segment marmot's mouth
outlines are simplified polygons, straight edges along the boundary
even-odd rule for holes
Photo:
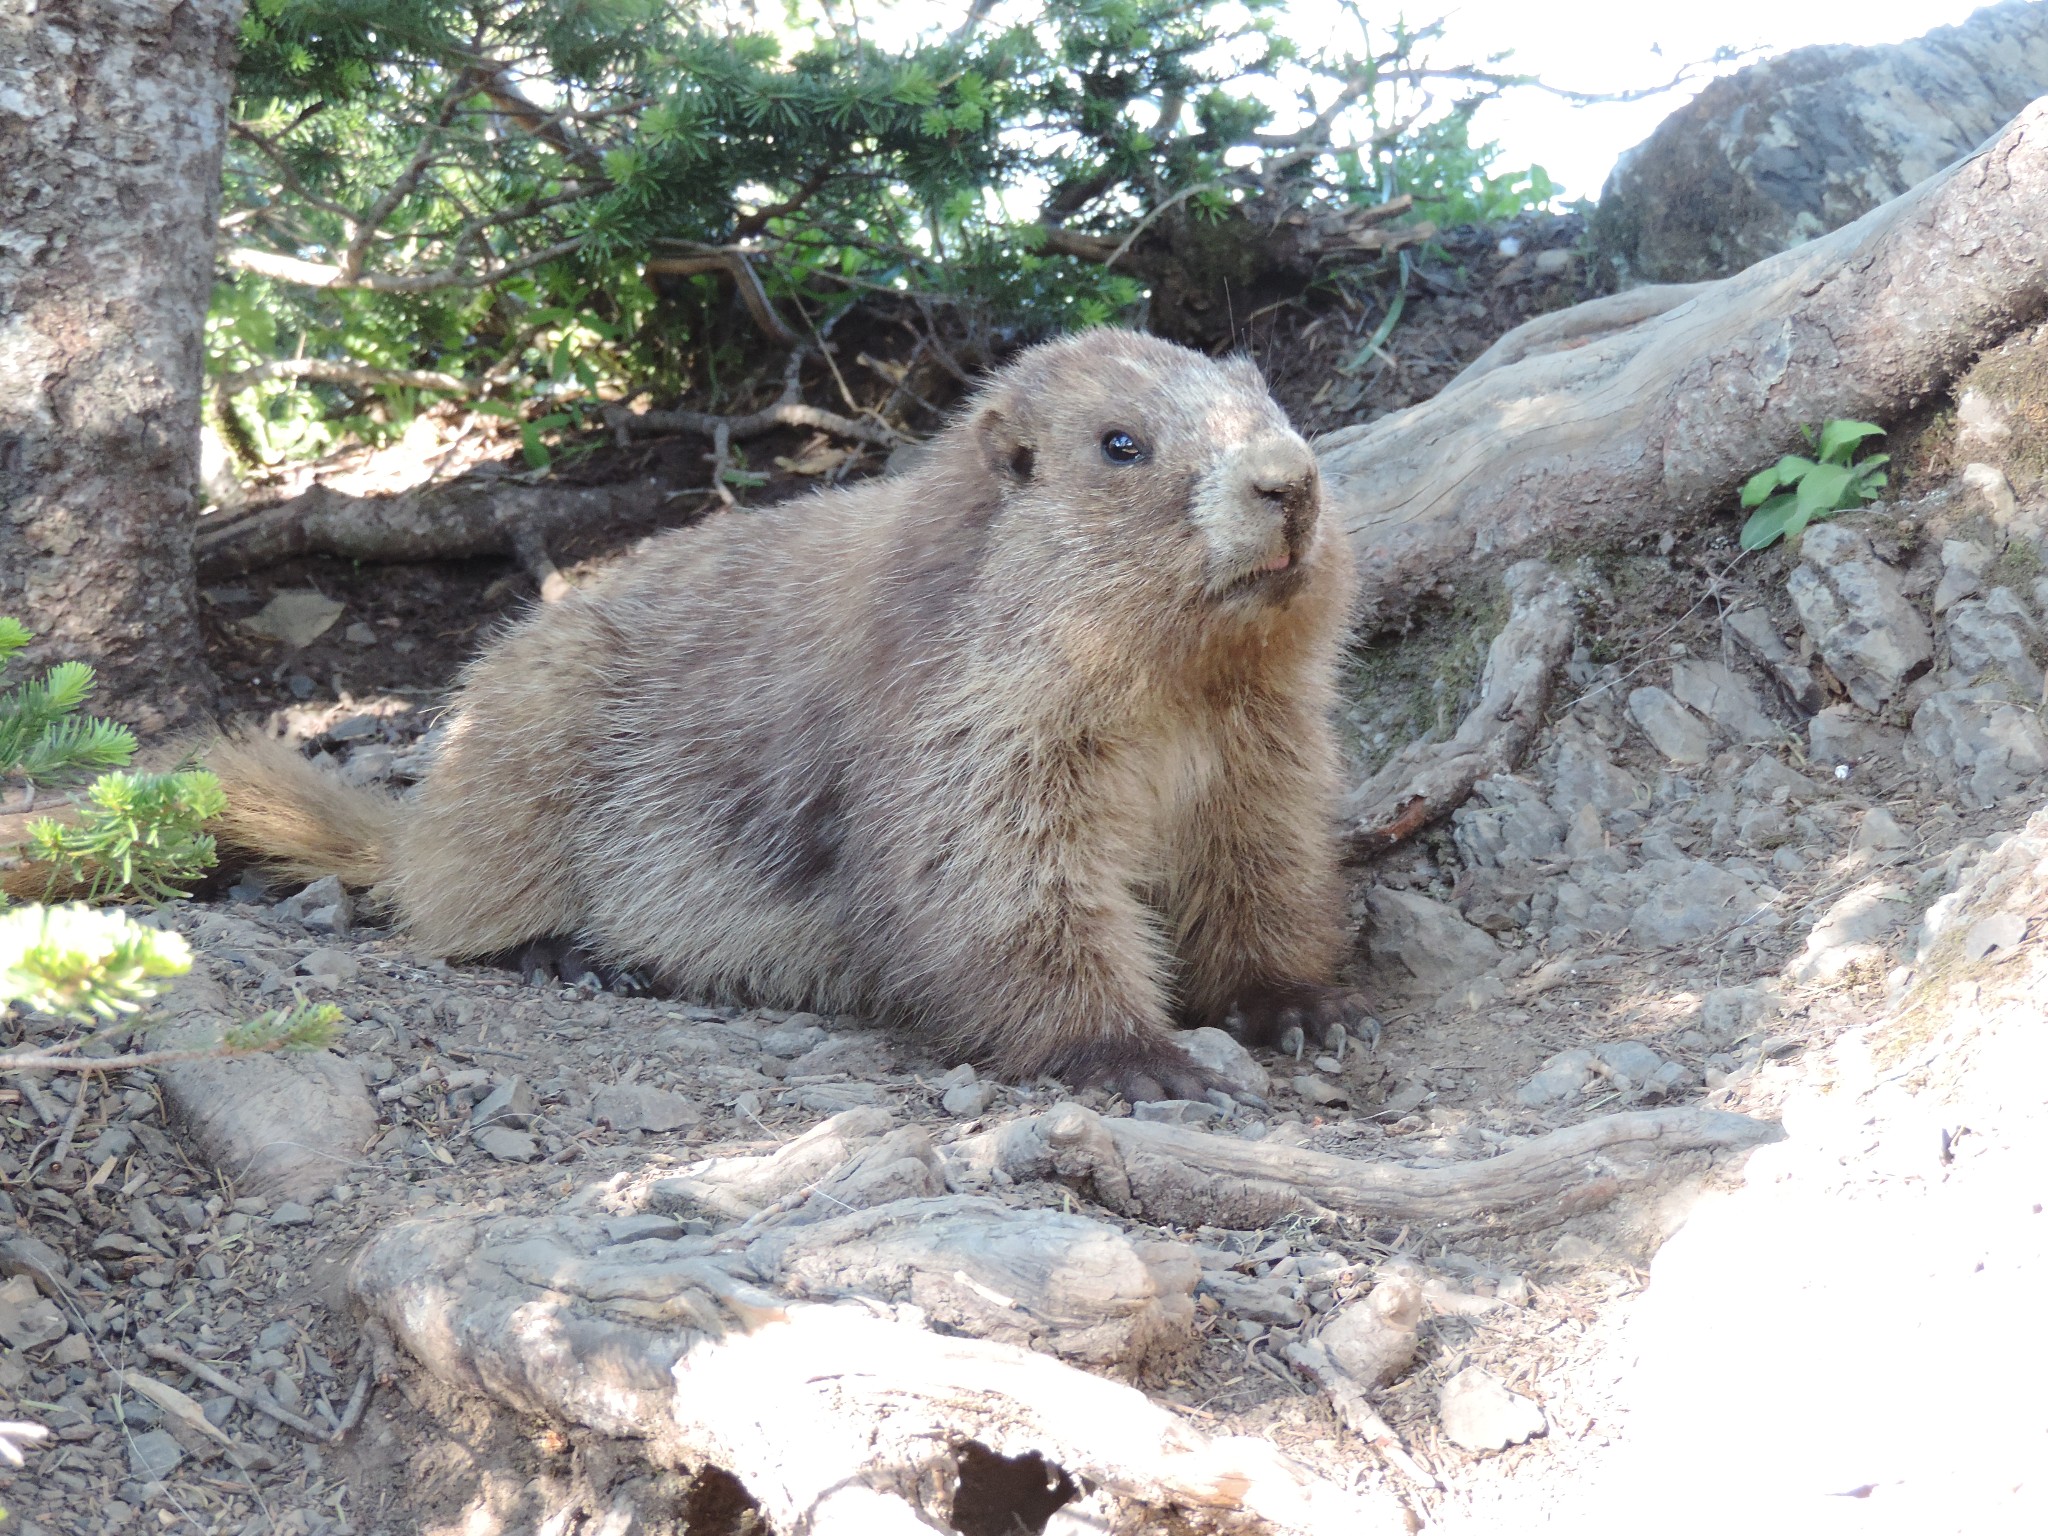
[[[1306,583],[1308,573],[1301,559],[1289,552],[1283,552],[1262,564],[1241,573],[1216,593],[1218,600],[1227,600],[1243,596],[1250,596],[1269,601],[1289,596]]]

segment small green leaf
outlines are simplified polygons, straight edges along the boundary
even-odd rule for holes
[[[1753,551],[1765,548],[1776,542],[1788,532],[1796,512],[1797,499],[1792,493],[1782,493],[1771,498],[1758,508],[1747,521],[1739,537],[1740,548]]]
[[[1824,463],[1846,464],[1857,444],[1870,437],[1884,435],[1884,429],[1873,423],[1849,420],[1830,420],[1820,431],[1818,443],[1820,461]]]
[[[553,461],[548,449],[542,440],[540,422],[522,423],[521,432],[523,457],[529,467],[535,469],[546,469]]]
[[[1745,482],[1740,492],[1740,504],[1745,508],[1753,508],[1761,504],[1775,493],[1780,483],[1777,466],[1772,466],[1756,473]]]
[[[1857,504],[1857,499],[1850,488],[1856,472],[1842,464],[1822,463],[1811,468],[1799,481],[1796,494],[1801,526],[1816,516],[1823,516]]]

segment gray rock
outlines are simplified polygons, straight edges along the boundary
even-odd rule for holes
[[[329,948],[316,948],[299,961],[297,969],[312,980],[332,985],[343,985],[354,982],[360,976],[360,965],[353,955],[344,950]]]
[[[1205,1027],[1178,1032],[1174,1038],[1195,1062],[1215,1074],[1232,1089],[1264,1097],[1270,1088],[1269,1075],[1242,1043],[1221,1028]]]
[[[1931,664],[1933,649],[1928,627],[1901,593],[1896,573],[1878,559],[1864,533],[1840,523],[1826,523],[1808,529],[1801,537],[1801,563],[1788,578],[1787,587],[1810,639],[1856,704],[1870,711],[1880,710]]]
[[[1789,802],[1799,804],[1809,802],[1823,793],[1822,786],[1772,756],[1761,756],[1746,769],[1737,782],[1737,788],[1744,796],[1754,800],[1774,804]]]
[[[2016,701],[2031,705],[2041,701],[2044,672],[2031,654],[2040,630],[2019,600],[2007,588],[1999,587],[1984,598],[1958,602],[1947,615],[1946,632],[1952,662],[1966,682],[1998,689]]]
[[[1632,690],[1627,702],[1630,715],[1665,757],[1676,764],[1694,765],[1706,762],[1710,755],[1711,736],[1707,725],[1689,711],[1667,690],[1652,685]]]
[[[994,1085],[978,1081],[949,1089],[942,1095],[941,1104],[947,1113],[961,1118],[972,1118],[985,1113],[996,1098],[997,1090]]]
[[[1929,757],[1938,776],[1970,807],[1991,807],[2030,788],[2048,768],[2048,739],[2035,712],[2018,707],[1989,688],[1942,691],[1924,700],[1913,716],[1911,738]]]
[[[1787,700],[1802,713],[1810,716],[1822,708],[1822,692],[1810,669],[1801,664],[1765,612],[1751,607],[1729,614],[1725,621],[1728,630],[1768,671]]]
[[[1688,659],[1673,664],[1671,692],[1681,702],[1716,724],[1730,739],[1740,742],[1775,740],[1781,733],[1779,727],[1765,714],[1749,684],[1725,665],[1715,661]]]
[[[1538,788],[1504,773],[1483,779],[1474,785],[1474,800],[1453,813],[1453,836],[1468,866],[1479,868],[1502,868],[1558,856],[1564,830],[1562,818],[1546,804]]]
[[[948,1071],[934,1081],[933,1086],[942,1093],[974,1083],[978,1080],[978,1073],[971,1064],[961,1063]]]
[[[1596,861],[1606,868],[1618,870],[1626,867],[1627,855],[1621,845],[1611,844],[1598,812],[1591,803],[1581,803],[1572,819],[1564,840],[1563,853],[1574,862]]]
[[[283,1350],[295,1339],[299,1331],[297,1324],[289,1319],[280,1319],[266,1326],[257,1336],[256,1347],[265,1350]]]
[[[0,1285],[0,1340],[19,1350],[31,1349],[63,1338],[69,1330],[69,1323],[53,1302],[40,1295],[34,1282],[27,1274],[17,1274]]]
[[[186,1453],[175,1438],[162,1429],[155,1429],[127,1438],[130,1474],[146,1482],[162,1482],[184,1461]]]
[[[1683,282],[1722,277],[1848,223],[1970,152],[2048,87],[2048,8],[2008,0],[1916,40],[1879,47],[1831,45],[1798,49],[1716,80],[1662,122],[1650,138],[1621,156],[1602,193],[1591,231],[1598,261],[1623,282]]]
[[[353,904],[350,896],[336,876],[330,875],[313,882],[294,895],[276,904],[275,911],[281,916],[314,928],[346,934],[353,926]]]
[[[1516,1089],[1517,1101],[1531,1108],[1576,1100],[1593,1077],[1594,1052],[1584,1048],[1575,1048],[1554,1054],[1539,1070]]]
[[[1649,791],[1631,774],[1612,763],[1596,737],[1568,723],[1558,728],[1556,756],[1551,771],[1551,804],[1561,818],[1573,817],[1581,805],[1590,805],[1605,819],[1645,811],[1650,803]]]
[[[1913,839],[1898,823],[1889,811],[1880,806],[1873,807],[1864,814],[1852,843],[1852,848],[1877,852],[1903,849],[1913,846]]]
[[[639,1212],[607,1219],[602,1223],[608,1245],[616,1245],[647,1240],[669,1241],[682,1237],[687,1230],[684,1222],[676,1216],[654,1212]]]
[[[1444,1383],[1439,1400],[1439,1419],[1447,1437],[1469,1452],[1497,1451],[1545,1433],[1548,1427],[1542,1408],[1531,1399],[1512,1391],[1493,1375],[1476,1366],[1463,1369]]]
[[[791,1076],[820,1075],[835,1072],[859,1073],[888,1067],[890,1054],[888,1047],[874,1034],[845,1034],[826,1038],[789,1064],[788,1071]]]
[[[1665,1064],[1664,1059],[1653,1049],[1637,1041],[1604,1042],[1592,1048],[1594,1056],[1613,1073],[1626,1080],[1630,1086],[1640,1087],[1648,1083]]]
[[[1466,922],[1454,909],[1414,892],[1379,887],[1366,897],[1372,922],[1368,945],[1381,983],[1411,996],[1435,997],[1449,987],[1478,973],[1496,969],[1504,953],[1485,932]]]
[[[609,1124],[614,1130],[624,1131],[636,1129],[657,1133],[667,1133],[693,1125],[701,1119],[701,1113],[693,1102],[682,1095],[639,1083],[621,1083],[600,1088],[593,1096],[590,1108],[591,1119]]]
[[[763,1033],[760,1040],[761,1048],[770,1055],[780,1058],[796,1058],[809,1051],[826,1039],[826,1033],[815,1015],[804,1014]]]
[[[522,1077],[515,1076],[501,1083],[472,1108],[471,1125],[474,1130],[495,1124],[521,1129],[528,1125],[534,1111],[534,1096]]]
[[[1816,763],[1831,767],[1861,764],[1884,756],[1895,750],[1903,740],[1902,734],[1881,725],[1852,705],[1835,705],[1821,711],[1809,724],[1810,757]]]
[[[269,1216],[269,1222],[276,1226],[293,1226],[310,1224],[313,1219],[313,1213],[309,1207],[299,1201],[287,1200],[278,1204]]]
[[[1224,1113],[1217,1105],[1201,1100],[1159,1100],[1139,1102],[1131,1107],[1132,1118],[1136,1120],[1194,1126],[1207,1126],[1222,1118]]]
[[[1349,1303],[1326,1320],[1316,1337],[1337,1367],[1368,1389],[1387,1386],[1409,1368],[1416,1354],[1419,1326],[1426,1309],[1421,1287],[1411,1275],[1394,1273],[1378,1279],[1369,1295]]]
[[[1679,1061],[1666,1061],[1641,1086],[1646,1098],[1668,1099],[1696,1085],[1697,1079],[1690,1069]]]
[[[1803,952],[1786,966],[1787,979],[1800,983],[1830,982],[1838,978],[1852,967],[1881,959],[1885,952],[1879,941],[1901,929],[1912,914],[1906,890],[1898,885],[1880,881],[1859,886],[1836,901],[1808,934]]]
[[[1639,943],[1655,946],[1691,943],[1711,936],[1751,916],[1762,900],[1760,892],[1742,878],[1712,863],[1696,860],[1686,863],[1659,861],[1646,864],[1637,876],[1640,897],[1630,916],[1630,932]]]
[[[478,1147],[495,1160],[511,1163],[521,1163],[535,1161],[540,1155],[539,1145],[532,1135],[502,1127],[491,1127],[477,1133],[474,1138]]]
[[[1995,552],[1980,541],[1951,539],[1943,542],[1940,554],[1944,570],[1932,600],[1933,612],[1938,615],[1946,613],[1955,603],[1976,593],[1995,558]]]

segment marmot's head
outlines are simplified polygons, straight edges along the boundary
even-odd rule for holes
[[[995,377],[977,399],[963,428],[1003,492],[999,518],[1045,525],[1008,531],[1050,548],[1064,570],[1080,560],[1106,578],[1105,587],[1169,585],[1180,606],[1253,615],[1287,601],[1322,578],[1341,577],[1341,538],[1322,524],[1320,479],[1314,456],[1267,391],[1256,367],[1244,358],[1218,362],[1176,345],[1129,331],[1092,330],[1032,349]]]

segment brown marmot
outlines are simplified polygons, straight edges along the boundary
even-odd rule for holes
[[[232,738],[211,754],[230,796],[223,838],[306,877],[329,871],[380,889],[412,936],[435,953],[473,958],[555,935],[612,964],[650,973],[680,994],[911,1021],[1002,1073],[1108,1086],[1133,1099],[1198,1095],[1215,1084],[1173,1041],[1174,1023],[1233,1023],[1251,1040],[1340,1027],[1351,1004],[1329,984],[1344,945],[1335,832],[1334,674],[1352,587],[1347,541],[1321,517],[1318,466],[1247,360],[1218,363],[1163,341],[1105,328],[1033,348],[992,378],[913,471],[660,535],[593,585],[527,616],[466,670],[439,757],[411,799],[345,787],[282,744]]]

